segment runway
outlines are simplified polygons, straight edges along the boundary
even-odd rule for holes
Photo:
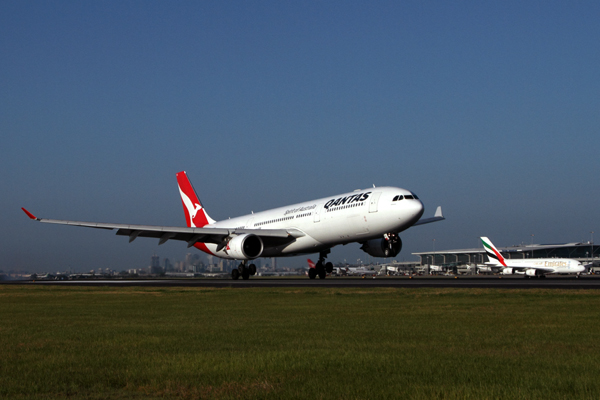
[[[209,278],[179,279],[97,280],[40,281],[0,281],[0,284],[19,285],[34,285],[89,286],[135,286],[158,287],[201,287],[244,288],[277,287],[373,288],[378,287],[407,288],[450,288],[490,288],[523,289],[541,288],[548,289],[600,289],[600,275],[576,277],[550,277],[543,279],[526,279],[522,277],[501,277],[497,276],[483,277],[396,277],[356,278],[332,277],[322,280],[311,280],[305,277],[295,278],[263,278],[257,277],[246,280],[219,279]]]

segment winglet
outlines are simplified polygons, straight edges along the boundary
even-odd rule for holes
[[[35,220],[40,220],[34,216],[34,215],[24,208],[22,206],[22,209],[27,215],[30,219]]]
[[[434,217],[421,219],[412,225],[415,226],[430,223],[439,221],[444,220],[445,220],[445,218],[442,213],[442,209],[441,206],[438,206],[434,215]]]

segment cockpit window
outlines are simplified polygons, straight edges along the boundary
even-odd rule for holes
[[[419,199],[416,194],[415,194],[411,192],[414,198],[415,199]]]
[[[405,195],[404,198],[407,199],[413,199],[413,196],[411,195]]]
[[[394,201],[398,201],[403,199],[405,197],[402,195],[398,195],[394,197],[393,200]]]

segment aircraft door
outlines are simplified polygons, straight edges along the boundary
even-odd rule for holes
[[[320,222],[320,215],[322,208],[322,204],[318,204],[314,212],[314,221],[315,223]]]
[[[376,192],[371,195],[369,205],[369,213],[373,213],[378,211],[378,205],[379,199],[382,193],[383,192]]]

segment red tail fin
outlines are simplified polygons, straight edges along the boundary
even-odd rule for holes
[[[315,268],[315,264],[312,260],[308,259],[307,260],[309,267],[310,268]]]
[[[182,171],[176,174],[177,178],[177,181],[181,197],[187,225],[189,227],[201,227],[216,222],[210,218],[203,208],[201,203],[190,181],[189,180],[185,171]]]

